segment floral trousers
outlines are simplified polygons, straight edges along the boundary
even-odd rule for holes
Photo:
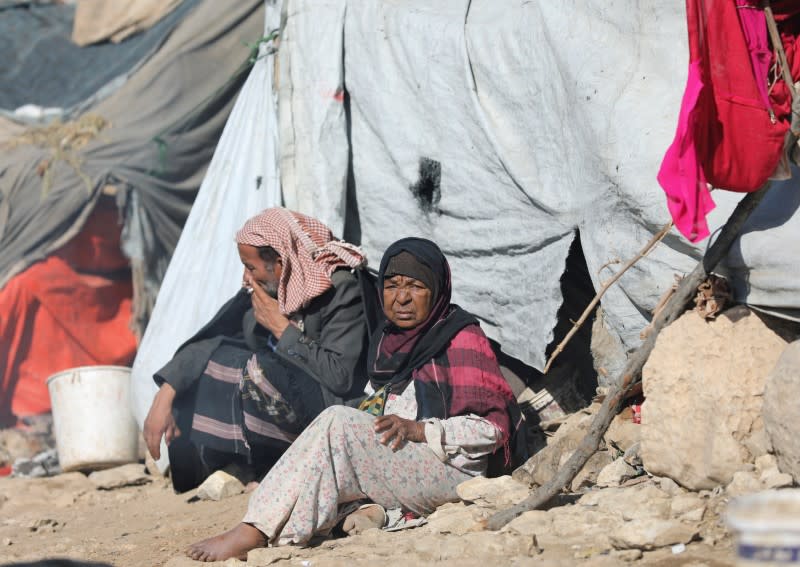
[[[334,406],[325,410],[311,423],[270,471],[251,497],[248,510],[243,522],[251,524],[264,533],[272,544],[306,544],[313,535],[326,532],[355,507],[347,504],[368,500],[389,508],[400,508],[420,514],[428,514],[444,503],[457,500],[456,486],[471,477],[438,459],[425,443],[407,442],[396,452],[381,444],[374,430],[374,417],[364,412],[344,406]]]

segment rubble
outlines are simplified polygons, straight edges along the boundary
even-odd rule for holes
[[[525,499],[531,493],[528,485],[515,480],[510,476],[506,475],[497,478],[475,477],[458,485],[456,490],[459,497],[464,502],[477,504],[478,506],[495,508],[508,507]]]
[[[88,478],[98,489],[105,490],[111,490],[127,486],[133,486],[145,484],[151,482],[152,478],[147,475],[144,465],[133,463],[100,471],[96,471],[91,473]]]
[[[218,470],[211,475],[198,487],[196,497],[202,500],[213,500],[218,501],[244,492],[245,487],[238,479],[224,471]]]
[[[643,389],[646,400],[643,406],[641,454],[645,470],[653,474],[671,477],[684,487],[697,490],[728,484],[742,467],[769,450],[762,418],[762,398],[767,375],[785,347],[786,341],[772,330],[754,313],[744,306],[737,306],[722,313],[714,321],[705,321],[693,312],[686,313],[661,332],[651,355],[643,370]]]
[[[597,478],[597,485],[603,487],[610,487],[619,486],[626,481],[634,477],[638,474],[635,468],[630,465],[622,458],[618,458],[601,470]]]

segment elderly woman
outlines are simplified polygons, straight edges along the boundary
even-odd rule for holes
[[[248,220],[235,236],[244,271],[242,289],[220,309],[217,315],[176,353],[173,359],[153,376],[160,388],[144,424],[144,437],[153,456],[158,457],[161,438],[165,435],[169,448],[173,484],[178,491],[191,489],[212,472],[233,462],[259,476],[324,408],[362,396],[367,377],[364,369],[368,339],[360,269],[367,261],[356,246],[334,239],[329,228],[316,219],[282,208],[270,208]]]
[[[225,534],[192,545],[186,553],[195,560],[212,561],[245,556],[248,550],[269,544],[306,544],[314,534],[325,533],[366,501],[388,508],[399,508],[419,514],[427,514],[443,503],[456,500],[456,485],[474,476],[485,474],[489,456],[500,448],[508,456],[510,434],[514,431],[515,398],[500,372],[492,350],[476,319],[451,302],[450,266],[437,246],[428,240],[407,238],[394,243],[385,253],[378,274],[383,287],[382,304],[386,320],[373,334],[368,355],[368,368],[374,393],[359,408],[333,407],[324,411],[301,435],[267,475],[251,498],[244,521]]]

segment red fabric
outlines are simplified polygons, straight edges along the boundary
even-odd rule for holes
[[[767,77],[755,77],[750,52],[734,0],[687,0],[687,13],[690,54],[690,69],[687,95],[692,90],[693,96],[684,96],[678,130],[659,171],[658,180],[667,194],[670,211],[679,230],[692,241],[698,241],[709,234],[704,218],[714,205],[707,194],[706,181],[715,187],[742,192],[755,191],[763,185],[778,164],[788,123],[788,114],[776,112],[777,122],[773,123],[761,96],[758,82],[767,82]]]
[[[129,277],[119,280],[97,275],[82,274],[74,269],[68,259],[87,269],[89,264],[107,269],[127,266],[127,262],[119,250],[119,227],[102,209],[89,220],[83,232],[59,252],[15,277],[0,292],[0,426],[14,425],[16,417],[47,412],[51,407],[45,379],[56,372],[77,366],[109,364],[130,365],[135,354],[136,340],[128,325],[131,314],[132,285]]]

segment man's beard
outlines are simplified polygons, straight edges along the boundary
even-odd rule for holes
[[[262,282],[258,282],[264,291],[272,298],[277,300],[278,296],[278,283]]]

